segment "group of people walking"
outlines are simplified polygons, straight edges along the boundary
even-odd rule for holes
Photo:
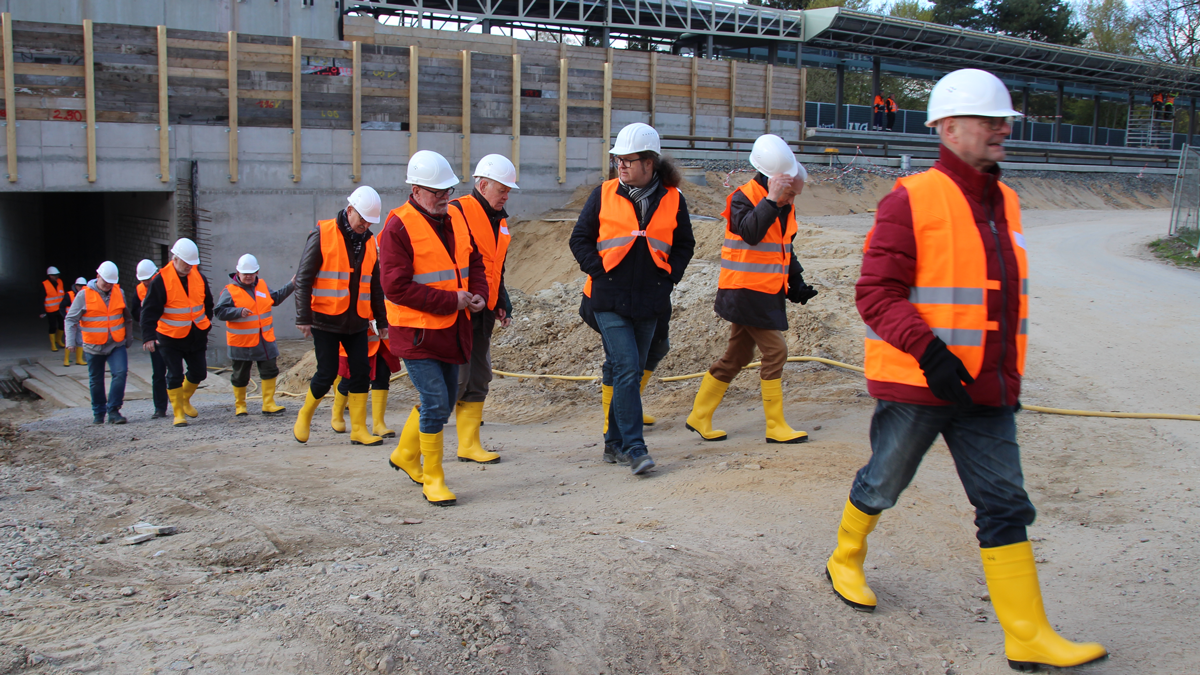
[[[491,463],[501,459],[479,443],[479,427],[491,377],[490,344],[494,326],[508,326],[513,311],[503,282],[509,236],[504,205],[516,185],[516,168],[501,155],[488,155],[476,166],[472,193],[452,200],[459,179],[441,154],[420,150],[407,163],[408,199],[383,219],[380,197],[370,186],[356,189],[340,212],[312,228],[293,282],[273,292],[259,277],[256,258],[244,255],[215,306],[193,242],[181,238],[163,268],[139,265],[137,299],[123,296],[115,264],[104,262],[93,281],[78,284],[66,315],[66,345],[82,346],[88,357],[96,422],[122,423],[119,392],[96,392],[106,364],[123,383],[132,320],[141,320],[144,347],[162,371],[177,427],[198,414],[189,399],[205,375],[204,351],[213,316],[225,321],[234,375],[235,415],[247,414],[245,394],[252,362],[260,368],[265,415],[283,411],[272,399],[277,368],[270,309],[295,293],[298,329],[314,343],[317,365],[292,431],[297,442],[308,442],[317,405],[336,386],[332,429],[344,433],[343,409],[350,408],[350,443],[375,446],[394,434],[383,421],[388,380],[401,361],[419,395],[388,462],[421,487],[426,501],[442,507],[457,503],[442,470],[444,426],[455,411],[459,461]],[[1071,667],[1107,656],[1100,644],[1070,642],[1057,634],[1045,615],[1027,527],[1036,515],[1024,486],[1015,423],[1027,345],[1029,273],[1018,196],[998,179],[1015,112],[1006,86],[989,72],[967,68],[942,77],[930,94],[927,125],[936,129],[942,144],[933,169],[903,178],[882,201],[867,239],[855,303],[866,324],[865,367],[869,393],[878,400],[870,428],[871,458],[853,479],[826,572],[835,594],[856,611],[873,611],[879,603],[864,574],[867,540],[885,510],[894,507],[937,435],[944,437],[975,513],[983,568],[1012,668]],[[592,191],[570,236],[570,248],[586,278],[579,315],[600,334],[605,356],[602,396],[605,462],[627,464],[636,476],[655,467],[644,437],[641,390],[668,349],[672,294],[693,256],[695,239],[677,167],[662,154],[659,134],[639,122],[622,128],[610,152],[615,176]],[[784,140],[769,134],[756,139],[749,158],[757,174],[728,196],[715,311],[731,328],[726,352],[704,375],[685,426],[708,442],[728,438],[712,421],[729,384],[759,349],[766,443],[801,443],[809,438],[783,419],[782,370],[787,358],[785,302],[806,303],[818,294],[805,280],[793,244],[806,172]],[[45,284],[47,314],[63,303],[63,285],[52,267]],[[365,424],[368,390],[375,392],[373,430]],[[156,417],[166,410],[155,392]],[[384,220],[378,236],[369,229]]]

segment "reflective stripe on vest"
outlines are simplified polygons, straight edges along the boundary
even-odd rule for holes
[[[348,253],[343,235],[335,220],[325,220],[318,223],[322,256],[322,261],[311,290],[311,309],[315,312],[333,316],[341,315],[349,308],[351,295],[350,280],[353,270],[350,266]],[[365,251],[362,263],[362,271],[355,297],[358,315],[365,319],[371,319],[371,279],[377,259],[377,245],[373,234],[365,244]]]
[[[797,232],[794,207],[789,210],[786,225],[778,219],[769,227],[762,240],[757,244],[749,244],[732,231],[730,221],[733,197],[739,190],[755,207],[767,194],[767,190],[755,180],[751,180],[729,196],[723,216],[726,222],[725,238],[721,255],[721,268],[717,287],[724,289],[745,289],[772,294],[787,290],[787,278],[793,250],[792,242]]]
[[[65,296],[63,281],[60,277],[56,282],[56,285],[51,283],[49,279],[45,279],[42,283],[44,288],[45,295],[44,304],[44,309],[46,313],[52,313],[58,311]]]
[[[680,203],[680,194],[677,188],[667,188],[644,230],[640,229],[640,224],[632,202],[628,198],[618,195],[619,180],[613,179],[602,183],[597,249],[607,273],[618,265],[639,239],[645,240],[652,259],[657,267],[670,273],[669,255],[672,247]],[[585,283],[584,293],[590,297],[592,281],[590,276]]]
[[[987,332],[1002,330],[999,322],[988,320],[988,293],[1002,292],[1002,281],[987,279],[987,252],[969,203],[953,180],[934,168],[924,173],[900,179],[896,185],[907,189],[912,215],[914,236],[918,255],[914,284],[910,289],[908,299],[931,329],[963,363],[972,377],[978,377],[982,370]],[[924,387],[928,385],[916,359],[884,341],[868,326],[865,348],[865,366],[867,379]],[[1016,336],[1018,373],[1023,374],[1027,343],[1028,293],[1027,261],[1020,219],[1020,206],[1018,196],[1005,185],[999,184],[1004,200],[1005,212],[1017,266],[1019,285],[1019,325],[1006,328]]]
[[[413,282],[439,290],[454,292],[469,289],[469,263],[472,247],[470,234],[466,222],[449,218],[454,240],[454,258],[449,254],[443,242],[425,217],[407,202],[389,213],[388,218],[395,217],[399,219],[409,237],[413,253]],[[443,329],[454,325],[460,313],[465,312],[469,319],[469,312],[463,310],[444,315],[434,314],[394,303],[385,299],[389,325],[414,328]]]
[[[112,341],[119,343],[125,341],[124,312],[126,306],[123,295],[118,284],[113,284],[107,305],[100,292],[85,286],[85,311],[80,317],[79,325],[83,343],[93,345],[105,345],[111,337]]]
[[[483,205],[471,194],[453,201],[449,210],[450,219],[465,219],[468,228],[483,259],[488,286],[487,309],[495,309],[498,300],[500,283],[510,237],[505,219],[500,220],[498,233],[494,232],[491,222]]]
[[[185,338],[193,325],[202,330],[208,329],[211,325],[204,308],[205,290],[204,282],[197,268],[193,267],[188,275],[188,289],[185,294],[182,283],[173,264],[169,263],[160,270],[166,293],[166,300],[162,315],[155,328],[160,335],[177,339]]]
[[[274,342],[272,311],[273,303],[266,283],[260,277],[257,281],[253,297],[239,284],[231,283],[226,286],[236,308],[250,309],[253,313],[249,316],[241,319],[226,322],[227,346],[247,348],[257,346],[260,342],[260,337],[267,342]]]

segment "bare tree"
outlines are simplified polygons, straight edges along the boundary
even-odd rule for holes
[[[1200,66],[1200,0],[1141,0],[1138,8],[1142,27],[1139,50],[1149,58],[1173,64],[1195,67]]]

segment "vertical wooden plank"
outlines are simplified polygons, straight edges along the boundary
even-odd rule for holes
[[[292,36],[292,89],[291,93],[292,99],[292,182],[300,182],[301,178],[301,115],[302,111],[301,72],[301,65],[302,61],[301,46],[302,37],[298,36]]]
[[[362,105],[361,96],[362,92],[361,73],[362,62],[361,49],[361,42],[353,41],[352,78],[353,87],[352,100],[352,173],[351,178],[352,182],[357,183],[361,181],[362,161]]]
[[[85,103],[86,142],[87,158],[87,179],[89,183],[94,183],[97,177],[96,164],[96,136],[94,61],[93,21],[89,19],[84,19],[83,24]]]
[[[229,103],[228,102],[229,136],[228,152],[229,156],[229,181],[235,184],[238,180],[238,93],[237,31],[228,31],[228,55],[227,72]]]
[[[409,45],[409,52],[409,143],[409,156],[415,154],[418,149],[418,133],[419,121],[418,88],[419,50],[417,45]]]
[[[800,102],[799,111],[800,115],[799,126],[800,140],[803,141],[806,139],[806,113],[807,91],[807,67],[800,67]]]
[[[729,76],[730,80],[729,91],[729,115],[728,136],[732,138],[736,136],[736,114],[737,108],[736,104],[737,78],[737,62],[734,60],[730,60],[729,65],[730,71]],[[728,148],[733,149],[734,145],[731,141]]]
[[[568,68],[568,59],[560,58],[559,97],[559,114],[558,163],[559,167],[558,178],[558,184],[566,183],[566,158],[567,136]]]
[[[521,106],[521,54],[513,52],[512,57],[512,89],[512,138],[511,160],[516,169],[516,176],[519,181],[520,174],[521,107]]]
[[[773,64],[767,64],[766,69],[765,111],[765,133],[771,133],[771,123],[773,100],[772,102],[773,88]]]
[[[656,127],[656,104],[657,82],[657,64],[658,60],[656,51],[650,51],[649,79],[650,85],[649,99],[650,127]]]
[[[168,183],[170,178],[169,163],[169,105],[168,74],[167,29],[165,25],[158,25],[157,30],[158,102],[159,124],[159,153],[160,167],[159,178],[161,182]]]
[[[698,71],[699,57],[693,51],[693,56],[691,66],[691,78],[690,87],[691,99],[690,122],[690,130],[689,135],[695,136],[697,132],[698,100],[698,83],[699,75]],[[689,141],[689,147],[696,147],[695,141]]]
[[[7,165],[7,179],[11,182],[18,181],[17,164],[17,144],[16,137],[17,107],[15,103],[14,60],[12,41],[12,20],[11,13],[5,11],[0,17],[2,22],[3,42],[4,94],[6,117],[5,121]]]
[[[463,160],[462,182],[469,182],[472,171],[470,164],[471,159],[471,50],[461,50],[462,64],[462,124],[462,148]]]
[[[604,65],[603,100],[600,157],[600,170],[602,179],[607,178],[609,163],[609,150],[611,142],[612,88],[613,71],[612,50],[609,49],[609,59]]]

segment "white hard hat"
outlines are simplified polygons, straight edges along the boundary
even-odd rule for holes
[[[60,273],[58,269],[53,266],[47,267],[46,274],[49,275],[59,275]]]
[[[87,284],[87,280],[82,277],[78,277],[74,282],[74,285],[79,285],[84,286]]]
[[[519,189],[516,183],[516,167],[509,159],[499,154],[489,154],[482,158],[478,163],[473,174],[474,177],[485,178],[496,181],[510,188]]]
[[[187,238],[181,238],[176,241],[171,250],[171,253],[190,265],[199,265],[200,261],[197,246],[193,241]]]
[[[256,257],[253,255],[248,253],[241,256],[238,261],[236,267],[236,272],[243,274],[251,274],[259,272],[260,267]]]
[[[796,176],[802,168],[787,142],[779,136],[772,134],[765,134],[758,137],[754,143],[749,158],[751,165],[758,171],[769,178],[781,175]]]
[[[154,262],[148,259],[144,259],[138,263],[136,270],[136,276],[139,281],[144,281],[152,277],[157,272],[158,268]]]
[[[421,186],[435,190],[443,190],[456,185],[460,182],[449,163],[443,156],[438,153],[427,150],[422,150],[413,154],[408,161],[406,183]]]
[[[960,69],[945,76],[937,82],[930,93],[926,126],[932,128],[939,119],[956,116],[1013,117],[1021,116],[1020,112],[1013,109],[1010,93],[1001,80],[990,72],[977,69]]]
[[[98,275],[106,282],[112,284],[118,283],[119,277],[119,272],[116,264],[110,261],[103,261],[97,269]]]
[[[649,151],[661,155],[661,142],[659,134],[653,127],[640,122],[627,125],[619,132],[615,143],[609,153],[613,155],[626,155]]]
[[[381,200],[376,190],[369,186],[359,186],[348,198],[348,203],[368,222],[374,224],[380,222]],[[255,265],[257,270],[257,262]]]

